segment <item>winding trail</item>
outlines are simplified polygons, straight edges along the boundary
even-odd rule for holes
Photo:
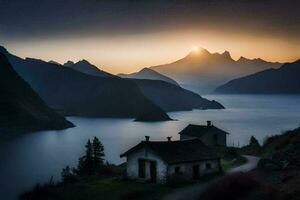
[[[189,186],[177,189],[176,191],[169,194],[164,197],[163,200],[197,200],[202,192],[212,184],[217,182],[223,177],[219,177],[210,181],[203,183],[196,184]],[[247,172],[256,168],[257,164],[259,160],[259,157],[251,156],[245,156],[247,155],[243,156],[247,158],[247,162],[244,164],[240,166],[230,169],[226,174],[230,174],[238,172]]]
[[[253,170],[257,165],[260,158],[259,157],[251,156],[243,156],[247,158],[247,162],[244,164],[240,166],[230,169],[227,173],[228,174],[239,172],[247,172]]]

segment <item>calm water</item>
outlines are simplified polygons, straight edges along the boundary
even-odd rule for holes
[[[46,131],[24,135],[14,139],[0,143],[0,199],[15,199],[20,191],[31,188],[35,183],[48,181],[52,175],[57,180],[60,176],[61,169],[67,165],[74,166],[77,162],[78,157],[83,154],[85,144],[88,138],[96,136],[100,138],[104,145],[107,161],[118,164],[124,161],[118,156],[123,152],[143,139],[145,135],[150,135],[150,140],[164,140],[168,136],[178,139],[178,132],[190,123],[199,124],[203,124],[207,120],[212,120],[213,124],[231,133],[228,139],[228,144],[237,146],[247,143],[251,135],[254,135],[262,142],[266,136],[278,133],[285,130],[297,127],[300,123],[300,96],[279,96],[247,95],[243,96],[235,95],[218,95],[214,96],[206,96],[207,98],[214,99],[222,103],[228,109],[224,110],[212,110],[202,111],[196,110],[188,112],[177,112],[169,113],[171,117],[179,121],[149,123],[133,122],[132,119],[92,119],[72,117],[68,118],[78,127],[62,131]]]

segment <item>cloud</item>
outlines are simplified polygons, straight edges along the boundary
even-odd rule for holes
[[[299,1],[253,0],[249,1],[227,0],[213,0],[207,1],[185,0],[157,0],[149,1],[127,0],[56,0],[0,0],[0,35],[4,38],[18,39],[29,38],[69,37],[99,35],[103,36],[109,35],[135,34],[181,29],[216,29],[229,30],[254,34],[271,34],[279,37],[296,38],[300,33],[300,29],[299,25],[300,19],[299,9],[300,5]]]

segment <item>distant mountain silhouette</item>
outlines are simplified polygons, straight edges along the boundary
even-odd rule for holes
[[[129,74],[119,74],[117,75],[123,78],[143,79],[155,80],[159,80],[163,81],[179,86],[179,84],[174,80],[155,71],[151,69],[147,68],[144,68],[138,72]]]
[[[187,56],[175,62],[168,64],[150,67],[154,70],[165,75],[174,79],[182,86],[188,89],[202,93],[211,92],[218,86],[221,84],[223,84],[232,79],[253,73],[258,71],[272,67],[278,67],[282,64],[278,63],[273,63],[261,60],[262,59],[250,59],[242,58],[237,61],[233,60],[228,50],[221,54],[217,53],[211,53],[205,49],[190,52]]]
[[[134,121],[150,122],[161,121],[170,121],[172,120],[166,113],[164,114],[158,112],[152,111],[154,112],[149,112],[141,115],[137,117]]]
[[[10,64],[5,55],[0,52],[0,133],[7,132],[13,132],[20,133],[30,131],[52,129],[63,129],[74,126],[63,117],[58,114],[49,108],[42,100],[32,89],[29,84],[24,81],[15,71]]]
[[[197,109],[223,109],[224,107],[219,103],[215,101],[211,101],[204,98],[197,94],[182,88],[173,84],[168,83],[163,81],[154,80],[138,79],[131,79],[139,86],[145,96],[157,105],[164,109],[164,110],[168,112],[173,111],[177,111]]]
[[[66,67],[72,68],[73,69],[90,75],[102,77],[110,77],[115,76],[111,74],[101,70],[94,65],[93,65],[86,60],[82,60],[76,63],[75,63],[71,61],[66,62],[64,65]]]
[[[299,79],[300,72],[300,59],[292,63],[287,63],[283,65],[278,69],[269,69],[247,76],[229,81],[229,82],[219,87],[215,91],[215,93],[247,94],[300,94],[300,77]]]
[[[143,94],[150,100],[161,108],[166,112],[173,111],[177,111],[197,109],[223,109],[224,107],[219,103],[215,101],[210,101],[204,98],[197,94],[182,88],[181,87],[171,83],[159,80],[139,79],[126,79],[129,81],[133,82],[138,85]],[[147,118],[149,120],[156,116],[155,113],[148,113],[147,115],[143,115],[139,120]],[[152,74],[159,74],[157,73],[151,73]]]
[[[165,112],[145,97],[137,85],[133,82],[117,77],[103,77],[91,76],[77,71],[67,67],[63,67],[40,60],[28,58],[22,59],[7,52],[6,49],[0,47],[0,52],[4,53],[12,64],[15,69],[32,87],[42,98],[48,105],[66,115],[101,117],[129,117],[136,118],[144,115],[148,113],[155,113],[159,116],[166,116]]]
[[[63,66],[68,67],[69,67],[75,64],[73,61],[67,61],[67,62],[63,64]]]
[[[62,65],[61,64],[53,60],[50,60],[49,63],[58,65]]]

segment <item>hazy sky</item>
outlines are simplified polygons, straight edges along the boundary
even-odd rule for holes
[[[233,57],[237,59],[241,56],[252,58],[260,57],[270,61],[292,61],[300,57],[300,1],[252,0],[204,0],[153,0],[149,1],[135,0],[18,0],[0,0],[0,43],[13,53],[23,57],[33,57],[48,60],[54,60],[62,63],[68,60],[76,61],[85,58],[104,70],[114,73],[123,72],[132,72],[144,67],[171,62],[184,57],[193,47],[197,46],[205,48],[212,52],[222,52],[226,50],[230,51]]]

